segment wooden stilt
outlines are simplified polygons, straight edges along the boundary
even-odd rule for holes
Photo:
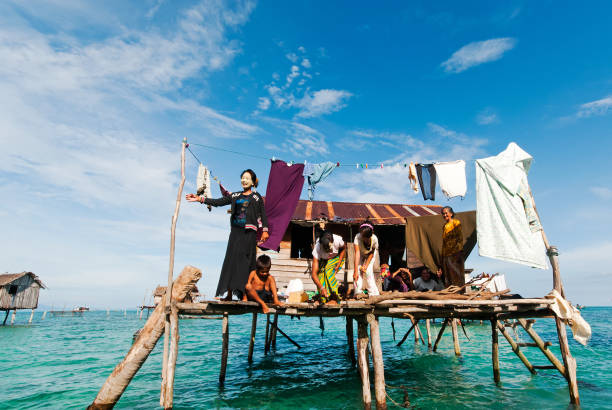
[[[501,323],[497,320],[497,327],[502,334],[510,344],[514,352],[532,374],[537,374],[533,366],[522,352],[517,344],[512,337]]]
[[[491,319],[492,341],[492,355],[493,375],[495,383],[498,384],[500,383],[499,352],[497,328],[498,324],[496,319]]]
[[[257,317],[258,315],[255,311],[252,315],[252,323],[250,339],[248,355],[248,363],[252,363],[253,352],[254,348],[255,339],[257,322]]]
[[[369,364],[367,350],[369,339],[367,329],[367,321],[364,316],[357,319],[358,325],[358,335],[357,344],[358,366],[362,384],[362,398],[364,409],[367,410],[371,410],[371,395],[369,375]]]
[[[411,322],[413,323],[414,327],[414,340],[418,345],[419,339],[419,332],[420,330],[418,326],[418,321],[415,321],[415,319],[411,318]]]
[[[577,368],[576,361],[571,355],[569,348],[565,323],[557,317],[555,318],[561,353],[566,371],[566,379],[568,383],[570,398],[570,403],[580,407],[580,402],[577,382],[576,369]]]
[[[277,311],[274,315],[274,319],[272,328],[271,332],[272,330],[271,336],[272,334],[271,341],[271,348],[275,350],[276,350],[276,340],[278,325],[278,313]]]
[[[266,331],[264,349],[264,354],[267,354],[269,350],[270,334],[270,329],[271,325],[270,318],[270,314],[267,314],[266,319]]]
[[[164,331],[164,303],[162,302],[155,309],[148,319],[138,337],[125,357],[114,369],[105,382],[94,401],[88,408],[93,409],[108,409],[113,407],[118,401],[129,383],[140,368],[154,347]],[[202,274],[200,270],[191,266],[186,266],[173,284],[172,299],[178,302],[182,302],[186,295],[200,278]]]
[[[564,377],[566,377],[566,373],[564,365],[557,358],[547,347],[546,344],[539,336],[532,327],[528,325],[527,321],[524,319],[518,319],[518,322],[532,339],[536,345],[554,366]]]
[[[170,319],[171,325],[171,340],[169,350],[167,369],[165,395],[164,409],[173,409],[173,393],[175,374],[176,364],[178,355],[179,327],[178,311],[174,306],[171,311]]]
[[[165,377],[167,373],[168,351],[170,327],[170,311],[172,291],[173,275],[175,247],[175,238],[176,224],[178,219],[183,189],[185,181],[185,152],[187,145],[187,140],[185,137],[182,142],[181,159],[181,179],[178,190],[174,213],[172,218],[171,227],[170,252],[169,260],[168,281],[167,287],[164,298],[165,300],[165,312],[164,335],[164,347],[162,361],[162,385],[160,397],[160,405],[163,406],[165,402],[164,395],[166,383]]]
[[[452,318],[454,319],[450,319],[451,321],[452,334],[453,338],[455,354],[456,356],[460,356],[461,354],[459,342],[458,338],[457,325],[457,319]]]
[[[426,319],[425,323],[426,325],[427,341],[428,349],[431,350],[432,346],[431,332],[430,323],[430,319]]]
[[[353,321],[352,317],[346,315],[346,330],[348,349],[348,353],[352,364],[354,365],[356,364],[355,353],[354,340]]]
[[[13,325],[16,317],[16,308],[15,310],[14,308],[13,313],[11,317],[11,325]]]
[[[402,345],[407,338],[410,332],[417,326],[418,320],[414,321],[413,319],[413,324],[405,334],[397,345],[398,347]]]
[[[222,348],[221,365],[219,378],[219,382],[222,386],[225,380],[227,361],[228,357],[229,335],[229,326],[228,313],[224,312],[223,316],[222,329]]]
[[[9,315],[10,311],[11,310],[6,310],[6,312],[5,317],[3,322],[3,326],[5,325]]]
[[[375,388],[376,408],[379,409],[387,409],[384,367],[384,363],[380,338],[379,323],[378,318],[372,314],[368,314],[367,319],[370,326],[370,335],[372,350],[372,359],[374,371],[374,382]]]
[[[28,321],[28,324],[31,324],[32,322],[33,317],[34,315],[35,309],[32,309],[31,314]]]
[[[46,317],[47,311],[44,311],[42,316],[41,319],[42,320],[44,320]]]
[[[442,323],[441,328],[438,334],[432,350],[436,353],[438,345],[444,332],[449,320],[447,317]]]
[[[139,320],[142,320],[143,313],[144,307],[143,307],[141,308],[140,309],[139,316]]]

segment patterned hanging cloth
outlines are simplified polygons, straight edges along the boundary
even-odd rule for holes
[[[210,173],[207,167],[200,163],[198,170],[196,182],[197,190],[197,195],[202,195],[206,198],[211,198],[212,196],[210,185],[211,184],[210,179]],[[209,204],[208,207],[209,211],[211,211],[211,207]]]

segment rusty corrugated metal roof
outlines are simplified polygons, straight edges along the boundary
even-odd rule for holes
[[[346,219],[348,223],[352,220],[356,223],[361,222],[369,217],[372,223],[376,225],[403,225],[405,218],[410,217],[432,215],[437,215],[441,214],[442,206],[434,205],[414,205],[392,204],[357,203],[347,202],[314,201],[300,200],[297,205],[292,218],[293,221],[308,221],[320,219],[324,217],[332,221],[336,218],[341,221]]]

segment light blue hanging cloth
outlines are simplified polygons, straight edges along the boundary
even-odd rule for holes
[[[309,186],[308,191],[308,197],[311,202],[314,198],[314,191],[317,184],[327,178],[330,174],[336,167],[336,163],[330,162],[321,163],[312,165],[312,173],[307,176]]]

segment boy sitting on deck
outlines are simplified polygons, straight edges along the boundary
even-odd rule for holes
[[[259,256],[256,261],[256,269],[251,272],[245,288],[248,300],[254,301],[260,304],[264,313],[268,313],[270,310],[266,303],[272,303],[276,306],[282,306],[282,303],[278,300],[276,284],[274,277],[269,274],[271,266],[271,260],[269,256],[264,254]]]

